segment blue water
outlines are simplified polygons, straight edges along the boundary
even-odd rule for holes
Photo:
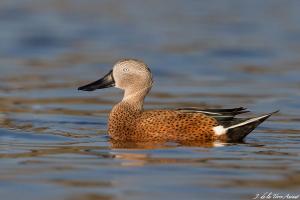
[[[191,1],[99,1],[1,0],[0,5],[0,157],[0,199],[10,200],[21,199],[25,200],[70,199],[74,200],[125,199],[253,199],[256,195],[271,192],[283,195],[299,195],[300,150],[299,146],[300,138],[300,23],[299,1],[233,1]],[[186,107],[247,107],[255,112],[244,115],[251,116],[280,109],[280,113],[272,117],[247,137],[243,144],[202,144],[186,146],[174,143],[160,144],[114,144],[110,142],[106,132],[107,115],[112,106],[122,98],[122,92],[114,89],[89,93],[77,91],[78,86],[101,77],[109,71],[116,59],[130,57],[145,60],[154,74],[155,85],[146,100],[146,109]]]

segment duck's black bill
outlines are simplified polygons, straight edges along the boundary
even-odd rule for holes
[[[89,91],[93,91],[99,89],[107,88],[115,86],[115,82],[113,77],[112,70],[102,78],[96,81],[86,85],[79,87],[78,90]]]

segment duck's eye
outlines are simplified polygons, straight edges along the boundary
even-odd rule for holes
[[[127,68],[123,68],[123,72],[128,72],[130,70]]]

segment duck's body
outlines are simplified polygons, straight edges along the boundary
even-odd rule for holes
[[[143,142],[156,141],[212,141],[216,140],[231,141],[240,141],[255,128],[273,113],[254,118],[242,119],[235,119],[235,115],[247,112],[244,108],[224,109],[213,109],[203,110],[196,108],[188,108],[173,110],[154,110],[144,111],[143,107],[144,99],[152,87],[152,76],[150,71],[146,65],[141,61],[130,59],[126,59],[118,61],[112,71],[103,78],[95,82],[79,88],[81,90],[89,91],[114,86],[125,90],[124,98],[121,102],[114,106],[109,115],[108,127],[108,131],[111,138],[118,141],[139,141]]]
[[[217,139],[212,127],[219,125],[215,119],[200,113],[184,113],[179,111],[167,110],[155,110],[145,111],[137,109],[134,106],[127,103],[121,103],[114,107],[109,116],[109,121],[108,130],[111,137],[116,140],[146,141],[158,141],[160,140],[165,141],[170,140],[175,141],[198,140],[212,140]]]

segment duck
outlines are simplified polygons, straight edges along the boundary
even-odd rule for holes
[[[201,141],[205,141],[209,142],[213,141],[236,142],[240,142],[259,125],[271,116],[278,111],[250,118],[236,118],[237,115],[249,112],[246,108],[242,107],[225,109],[203,109],[195,107],[187,108],[144,110],[144,102],[145,98],[150,91],[153,85],[153,77],[150,69],[142,60],[131,59],[120,59],[114,64],[112,69],[104,76],[98,80],[85,85],[78,88],[78,90],[87,91],[93,91],[106,88],[115,87],[124,91],[123,99],[113,107],[109,114],[108,121],[108,133],[110,138],[115,141],[147,142],[168,141],[178,142]]]

